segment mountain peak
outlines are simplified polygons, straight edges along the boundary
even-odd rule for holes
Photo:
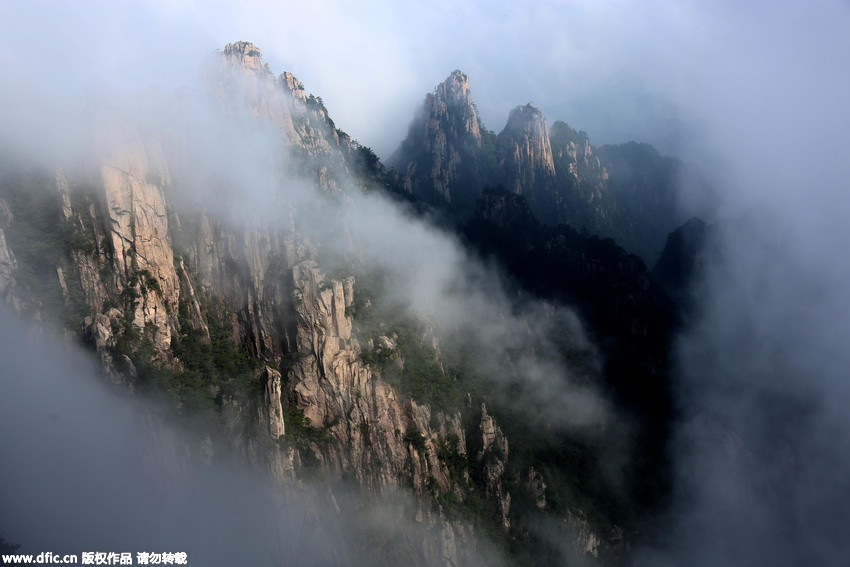
[[[545,133],[548,137],[548,127],[546,119],[542,111],[533,106],[531,102],[527,104],[515,107],[510,113],[505,129],[512,132],[514,131],[533,132],[539,134]]]
[[[227,44],[222,53],[222,59],[236,66],[261,75],[271,74],[268,64],[263,61],[261,49],[250,42],[242,41]]]
[[[455,70],[426,97],[420,113],[411,125],[405,139],[390,160],[391,164],[405,174],[405,187],[409,192],[418,194],[427,200],[440,203],[462,202],[470,208],[474,203],[480,183],[477,161],[477,156],[482,144],[482,132],[477,110],[471,98],[469,79],[463,71]]]
[[[434,93],[429,95],[426,99],[426,113],[433,116],[442,115],[450,119],[458,133],[465,132],[472,136],[476,145],[480,145],[481,141],[480,125],[477,110],[471,98],[470,85],[468,76],[460,70],[455,70],[445,80],[436,87]]]
[[[435,92],[437,98],[448,104],[468,106],[474,108],[471,100],[469,79],[467,75],[459,70],[454,70],[445,81],[436,87]]]
[[[500,139],[507,141],[510,148],[505,163],[509,180],[508,186],[517,193],[531,190],[538,182],[555,176],[554,161],[546,118],[541,111],[530,104],[517,106],[511,112],[504,130],[499,135]]]
[[[285,72],[280,75],[279,81],[282,87],[289,91],[292,96],[302,101],[306,101],[307,98],[304,86],[291,72]]]

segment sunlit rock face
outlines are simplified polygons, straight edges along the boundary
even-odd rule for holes
[[[545,183],[555,175],[555,169],[552,150],[549,138],[549,128],[545,117],[541,111],[530,105],[519,106],[512,110],[507,123],[500,135],[506,146],[504,161],[508,183],[507,187],[517,193],[529,192],[529,188]]]

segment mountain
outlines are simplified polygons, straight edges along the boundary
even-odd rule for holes
[[[494,134],[486,130],[481,122],[471,96],[468,76],[456,70],[426,98],[405,139],[390,159],[388,163],[403,174],[405,190],[417,198],[433,204],[451,203],[455,209],[465,210],[472,206],[477,196],[477,188],[489,180],[491,166],[486,162],[487,152],[486,148],[494,143]]]
[[[555,171],[547,121],[541,112],[529,104],[517,107],[511,111],[506,126],[499,135],[499,145],[505,150],[501,161],[507,175],[508,186],[517,194],[521,194],[525,191],[538,210],[543,210],[549,204],[541,194],[555,175]]]
[[[677,224],[674,189],[681,165],[674,158],[663,158],[649,145],[627,144],[596,150],[584,132],[578,132],[559,120],[550,127],[542,112],[529,103],[511,110],[505,127],[497,136],[482,125],[472,100],[468,76],[456,70],[427,97],[405,139],[388,162],[403,175],[405,189],[418,198],[448,210],[451,216],[465,220],[473,213],[476,200],[486,186],[501,185],[525,197],[534,214],[542,221],[553,226],[562,223],[616,240],[620,245],[642,257],[647,264],[653,264],[663,246],[665,237]]]
[[[363,359],[346,310],[355,302],[353,277],[330,278],[316,261],[316,244],[302,238],[287,221],[235,223],[211,202],[198,206],[190,184],[177,185],[189,175],[204,175],[184,163],[192,157],[167,151],[166,145],[117,117],[110,117],[102,145],[106,150],[78,176],[4,167],[2,181],[2,234],[6,300],[24,317],[45,321],[59,317],[99,359],[108,380],[140,395],[167,393],[177,414],[207,416],[210,446],[186,445],[186,456],[206,451],[213,461],[236,460],[265,471],[278,483],[292,483],[318,469],[333,479],[354,483],[373,496],[407,486],[427,502],[427,495],[447,492],[453,484],[440,457],[438,439],[458,439],[454,450],[465,454],[467,437],[456,414],[433,411],[400,394],[374,373]],[[350,168],[354,143],[332,127],[321,102],[306,96],[291,75],[271,76],[257,47],[243,42],[228,45],[205,69],[216,103],[253,131],[254,122],[273,126],[311,185],[331,196],[342,192],[338,179]],[[445,522],[426,504],[426,526],[443,526],[447,541],[471,539],[467,524]],[[440,554],[441,541],[426,538],[422,545],[411,545],[408,554]],[[240,187],[222,188],[218,198],[229,209],[238,205]],[[471,543],[452,552],[458,561],[476,550]],[[329,538],[323,542],[332,557],[344,558]],[[313,515],[331,504],[310,504]],[[328,496],[317,493],[305,498],[325,502]]]
[[[653,277],[665,290],[669,296],[679,304],[679,310],[685,314],[693,312],[697,292],[695,287],[703,281],[705,268],[710,256],[719,254],[712,244],[716,228],[697,218],[692,218],[668,235],[664,249],[652,270]]]
[[[664,243],[668,234],[687,219],[678,217],[677,189],[686,168],[678,159],[661,155],[651,144],[629,142],[623,144],[601,146],[597,153],[604,162],[615,184],[614,190],[625,217],[629,218],[634,226],[632,238],[640,249],[652,250],[652,254],[648,256],[647,264],[651,266],[661,252],[660,243]]]
[[[502,188],[486,189],[480,198],[475,214],[463,229],[468,243],[481,254],[496,259],[523,288],[547,300],[574,306],[589,326],[606,362],[602,369],[602,377],[619,405],[619,411],[642,425],[635,432],[642,452],[640,466],[635,465],[634,472],[646,467],[639,475],[628,480],[635,483],[634,494],[650,503],[664,496],[663,479],[667,473],[664,440],[673,411],[669,380],[668,351],[677,320],[677,311],[666,292],[656,281],[639,258],[628,253],[611,240],[583,234],[565,225],[550,227],[537,221],[524,197]]]
[[[671,415],[667,355],[674,316],[672,304],[639,259],[612,241],[557,223],[596,222],[585,228],[613,227],[626,213],[610,181],[609,168],[584,135],[557,121],[550,132],[543,113],[529,105],[515,108],[498,136],[481,125],[465,75],[457,70],[428,97],[388,170],[373,153],[336,127],[323,103],[288,72],[274,77],[256,45],[237,41],[211,57],[203,67],[203,92],[180,94],[163,123],[151,123],[114,109],[97,109],[91,155],[70,167],[27,165],[9,155],[0,164],[0,297],[16,318],[44,331],[56,320],[70,344],[82,344],[99,362],[103,375],[125,398],[166,399],[142,428],[150,439],[165,438],[163,422],[191,423],[196,433],[174,444],[178,471],[233,462],[271,479],[277,498],[317,526],[309,544],[293,539],[288,552],[269,551],[271,565],[297,555],[319,564],[487,565],[496,554],[513,563],[535,565],[581,557],[598,564],[619,564],[666,499],[665,428]],[[424,203],[451,220],[452,236],[417,215]],[[394,522],[350,522],[368,509]]]

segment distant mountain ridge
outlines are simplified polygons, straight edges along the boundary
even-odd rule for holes
[[[468,217],[484,187],[502,185],[517,194],[524,195],[534,214],[547,224],[564,223],[600,236],[613,238],[626,249],[640,255],[649,266],[657,259],[667,234],[683,220],[676,215],[675,191],[680,165],[676,159],[659,157],[654,149],[641,152],[629,151],[630,144],[596,149],[585,134],[572,129],[565,122],[557,121],[550,127],[542,112],[529,103],[512,109],[505,126],[498,135],[483,127],[471,96],[468,75],[456,70],[427,97],[405,139],[387,162],[403,176],[405,189],[417,198],[449,210],[449,214],[462,218]]]

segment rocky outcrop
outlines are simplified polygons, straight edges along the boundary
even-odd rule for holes
[[[592,234],[615,239],[621,246],[639,255],[649,264],[655,261],[666,236],[675,226],[675,180],[680,168],[676,160],[661,157],[649,144],[626,144],[595,149],[584,132],[576,131],[563,122],[556,121],[550,130],[543,112],[529,104],[512,109],[504,129],[497,136],[483,127],[471,98],[467,75],[456,71],[429,95],[404,140],[388,162],[402,174],[405,189],[418,198],[445,209],[452,218],[466,219],[473,213],[476,200],[484,188],[502,186],[517,194],[523,195],[540,221],[548,225],[568,224],[579,230],[585,228]]]
[[[556,121],[552,126],[550,138],[558,184],[564,194],[572,196],[572,205],[565,205],[560,213],[560,220],[576,226],[584,225],[596,232],[605,232],[604,228],[611,218],[616,216],[618,204],[614,202],[609,180],[610,174],[584,132],[577,132],[561,121]],[[591,213],[579,214],[582,209]]]
[[[446,121],[450,123],[450,128],[454,134],[467,134],[475,144],[480,146],[481,142],[480,122],[477,111],[471,98],[469,80],[468,76],[459,70],[455,70],[447,79],[436,88],[434,93],[426,98],[425,111],[430,117],[430,122],[439,121]]]
[[[213,388],[226,430],[224,445],[249,462],[263,466],[280,482],[286,482],[305,468],[318,467],[332,478],[352,478],[370,494],[386,494],[410,485],[417,497],[417,519],[445,535],[430,553],[459,565],[472,534],[460,524],[445,523],[432,503],[432,495],[456,490],[449,471],[439,457],[439,438],[457,438],[459,451],[466,451],[460,416],[438,413],[399,394],[362,361],[346,308],[351,306],[357,284],[352,278],[337,280],[326,277],[315,260],[316,246],[294,231],[293,222],[271,226],[264,222],[226,223],[207,211],[189,209],[168,197],[175,191],[160,147],[126,125],[106,131],[102,146],[112,151],[106,152],[95,184],[100,205],[85,211],[73,205],[73,183],[62,182],[58,192],[72,222],[94,214],[93,224],[107,228],[105,257],[98,251],[75,256],[77,278],[108,258],[110,274],[88,301],[95,311],[87,320],[88,336],[101,354],[103,365],[113,380],[131,384],[143,378],[128,357],[114,349],[126,332],[119,327],[125,307],[103,309],[111,299],[135,298],[128,323],[154,342],[161,363],[178,371],[187,364],[172,352],[171,343],[195,334],[205,343],[212,340],[209,322],[216,318],[232,331],[232,339],[265,365],[255,375],[258,398],[245,400]],[[217,64],[224,77],[213,81],[214,90],[228,109],[279,125],[289,149],[307,156],[332,156],[317,165],[317,180],[344,161],[340,138],[330,127],[324,106],[304,96],[303,86],[289,73],[275,80],[251,44],[228,45]],[[215,442],[205,449],[210,460],[223,449]],[[244,91],[235,91],[229,81],[241,82]],[[318,182],[320,189],[328,190],[333,184]]]
[[[416,543],[421,552],[449,564],[461,565],[472,544],[473,530],[464,524],[445,522],[432,504],[432,494],[454,490],[450,473],[439,457],[439,438],[457,437],[460,451],[465,451],[460,415],[433,414],[430,408],[400,395],[362,362],[346,308],[351,306],[356,284],[353,278],[334,280],[326,277],[313,258],[315,246],[292,233],[289,225],[276,229],[262,225],[231,227],[203,213],[192,222],[194,238],[188,248],[175,250],[175,241],[185,242],[191,211],[171,211],[167,173],[161,174],[161,185],[152,177],[157,154],[142,142],[126,145],[101,167],[92,188],[97,201],[87,204],[78,200],[79,182],[57,175],[55,195],[69,223],[111,228],[97,232],[104,241],[92,250],[72,250],[71,262],[57,271],[69,285],[95,274],[97,281],[86,296],[91,314],[86,320],[87,338],[100,354],[104,370],[111,381],[135,388],[148,379],[127,353],[116,348],[132,327],[141,334],[137,341],[152,340],[159,364],[179,370],[186,364],[172,352],[171,338],[178,342],[193,334],[208,342],[212,340],[207,322],[218,319],[232,330],[232,342],[250,347],[252,356],[267,363],[256,374],[256,400],[220,392],[220,417],[225,433],[213,440],[208,436],[184,451],[209,463],[231,453],[269,472],[284,491],[292,491],[291,481],[303,470],[316,466],[334,482],[343,477],[354,480],[369,494],[389,494],[412,487],[417,508],[412,523],[442,535]],[[306,423],[286,423],[286,414],[303,415]],[[162,317],[154,330],[154,314]],[[155,278],[156,286],[143,278]]]
[[[306,103],[307,97],[303,84],[289,72],[283,72],[279,79],[282,87],[295,99],[296,99]]]
[[[263,407],[261,413],[261,422],[266,424],[270,436],[273,440],[277,440],[285,434],[285,426],[281,401],[282,399],[281,373],[267,366],[263,370],[259,380],[264,384],[263,397]]]
[[[176,312],[180,295],[179,282],[174,266],[174,256],[169,235],[168,211],[163,190],[170,182],[166,161],[159,144],[155,142],[145,142],[132,125],[119,119],[102,129],[104,155],[100,170],[104,203],[107,216],[108,236],[112,253],[112,283],[118,292],[134,298],[133,324],[142,329],[151,326],[151,338],[158,349],[164,351],[170,348],[172,332],[177,326]]]
[[[390,164],[403,173],[405,189],[418,197],[436,202],[451,203],[461,207],[467,206],[476,196],[481,184],[488,175],[479,159],[483,135],[493,135],[483,130],[476,108],[471,98],[468,75],[456,70],[431,93],[427,95],[420,114],[414,121],[402,145],[390,160]]]
[[[17,267],[17,263],[14,254],[7,244],[4,231],[8,228],[13,218],[12,213],[8,206],[3,199],[0,199],[0,300],[7,304],[11,305],[13,301],[15,284],[14,273]]]
[[[504,486],[504,477],[508,455],[508,441],[492,417],[487,412],[486,406],[482,403],[481,410],[481,421],[479,426],[482,448],[478,453],[477,458],[482,467],[482,473],[486,494],[488,499],[494,507],[494,518],[503,531],[507,533],[511,529],[510,512],[511,495]]]
[[[294,127],[288,102],[272,73],[262,59],[262,52],[255,46],[247,42],[236,42],[227,46],[208,62],[203,74],[208,89],[225,112],[239,116],[250,116],[261,122],[270,123],[278,127],[289,143],[297,143],[299,139]]]
[[[506,126],[499,135],[504,151],[504,165],[506,174],[507,188],[519,194],[526,194],[532,203],[536,202],[535,192],[541,189],[555,177],[554,161],[547,122],[542,112],[531,105],[527,104],[513,109],[510,114]]]
[[[262,51],[253,44],[242,41],[228,45],[208,63],[204,73],[204,79],[217,104],[227,112],[235,116],[255,118],[257,126],[263,128],[269,124],[276,126],[291,148],[312,156],[322,156],[326,159],[333,157],[332,166],[344,168],[343,161],[336,150],[340,143],[349,144],[350,139],[340,137],[319,98],[305,96],[304,86],[291,73],[285,72],[277,79],[262,58]]]
[[[556,170],[563,169],[557,173],[572,176],[577,182],[588,181],[597,185],[599,190],[602,190],[609,178],[609,173],[588,138],[585,132],[577,132],[561,121],[556,121],[551,128],[550,137]]]
[[[532,497],[537,508],[543,509],[547,506],[546,493],[546,484],[542,475],[540,472],[531,467],[528,472],[526,487],[527,491]]]
[[[344,310],[352,304],[354,289],[353,278],[344,281],[326,280],[314,261],[308,260],[292,266],[297,317],[297,359],[291,373],[291,386],[294,402],[313,427],[324,431],[334,442],[323,451],[317,446],[317,451],[331,469],[354,474],[363,485],[376,492],[397,486],[405,479],[413,485],[420,496],[428,495],[428,480],[433,477],[445,491],[451,486],[448,473],[438,459],[437,435],[462,435],[459,416],[439,415],[432,419],[430,408],[405,399],[373,373],[360,359],[360,346],[351,336],[352,324]]]

